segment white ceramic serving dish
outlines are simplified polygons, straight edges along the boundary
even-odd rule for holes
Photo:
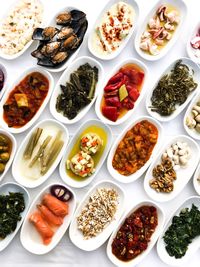
[[[68,60],[64,61],[66,62],[62,64],[63,65],[53,67],[41,66],[41,67],[46,69],[47,70],[51,72],[60,72],[64,70],[69,66],[70,66],[73,61],[76,57],[83,43],[87,33],[87,31],[86,29],[85,35],[83,39],[83,41],[76,51],[70,56]],[[56,17],[61,13],[65,11],[70,11],[75,9],[83,12],[86,13],[84,10],[80,10],[79,8],[72,6],[68,6],[64,8],[63,8],[55,13],[56,14],[52,16],[54,17],[44,26],[46,27],[51,26],[55,27],[60,28],[60,25],[57,25],[56,22]],[[37,59],[35,58],[36,63],[37,63]],[[37,47],[39,45],[39,41],[38,43]]]
[[[135,39],[135,48],[138,54],[143,58],[150,61],[155,61],[160,59],[166,55],[177,41],[183,29],[184,23],[186,19],[187,13],[187,7],[184,1],[182,0],[160,0],[155,4],[151,10],[147,15],[144,20],[142,25],[138,31],[137,32]],[[146,29],[148,23],[150,19],[154,17],[155,14],[157,9],[164,4],[172,6],[179,11],[180,15],[180,21],[173,35],[171,40],[161,49],[159,54],[157,55],[151,55],[140,49],[140,40],[143,33]]]
[[[62,184],[58,183],[54,184],[47,185],[36,197],[33,201],[30,207],[23,223],[20,235],[20,239],[23,246],[26,250],[34,254],[41,255],[45,254],[49,252],[54,248],[56,247],[67,230],[72,218],[76,205],[76,197],[73,191],[66,186]],[[42,239],[40,235],[37,231],[35,227],[29,220],[30,215],[37,210],[37,205],[42,203],[41,202],[43,197],[46,193],[50,193],[50,187],[54,185],[61,185],[66,187],[71,192],[73,196],[71,200],[68,201],[69,207],[69,214],[64,217],[63,224],[56,229],[51,241],[49,245],[44,245]]]
[[[155,157],[147,171],[144,181],[144,188],[148,196],[154,200],[158,202],[163,202],[171,200],[175,198],[183,189],[187,184],[192,176],[198,164],[200,155],[200,150],[198,145],[194,140],[187,136],[183,135],[177,135],[164,145],[156,157]],[[149,183],[152,178],[153,180],[153,177],[152,172],[154,167],[161,163],[161,159],[162,155],[166,150],[168,148],[173,144],[177,142],[177,141],[184,142],[188,144],[191,149],[191,157],[188,162],[187,167],[182,167],[178,170],[176,172],[177,178],[174,182],[174,188],[172,192],[168,193],[159,192],[159,194],[157,191],[150,187]]]
[[[102,85],[102,80],[104,76],[104,71],[102,66],[99,62],[92,58],[91,57],[83,56],[84,57],[80,57],[73,61],[71,65],[64,71],[57,83],[52,94],[50,102],[50,111],[53,116],[59,121],[66,124],[72,124],[77,122],[80,121],[89,110],[95,101],[95,100],[101,89]],[[98,82],[96,86],[95,93],[93,100],[85,107],[81,110],[75,118],[71,120],[66,117],[61,113],[57,111],[56,106],[57,99],[58,95],[60,95],[62,91],[61,90],[60,85],[66,85],[66,82],[68,82],[70,78],[70,74],[77,70],[81,65],[86,64],[84,63],[89,63],[92,67],[96,66],[99,70],[98,75]]]
[[[108,180],[104,180],[99,182],[92,187],[87,193],[82,200],[77,208],[70,225],[69,231],[69,235],[71,240],[74,245],[83,250],[87,251],[91,251],[95,250],[101,246],[108,238],[116,226],[124,211],[125,195],[125,193],[121,187],[115,183],[112,182]],[[117,191],[119,198],[119,202],[116,213],[115,212],[114,218],[101,233],[97,234],[97,236],[87,239],[85,239],[82,233],[78,228],[77,222],[77,218],[81,213],[81,212],[86,205],[87,205],[90,198],[94,193],[95,195],[96,190],[102,188],[114,189]]]
[[[128,35],[122,42],[118,49],[117,49],[113,52],[107,55],[99,54],[92,45],[93,39],[93,35],[95,31],[95,29],[101,22],[102,16],[115,4],[119,2],[119,0],[109,0],[97,18],[97,19],[91,32],[90,33],[88,40],[88,48],[91,53],[96,57],[101,59],[102,60],[109,60],[113,59],[119,55],[125,47],[128,42],[130,39],[137,25],[138,20],[139,16],[139,8],[137,2],[134,0],[124,0],[123,2],[127,3],[129,5],[134,9],[135,13],[135,15],[133,25]]]
[[[188,56],[195,62],[198,64],[200,64],[200,57],[195,56],[195,52],[198,50],[200,49],[194,49],[191,45],[191,43],[190,43],[192,39],[196,36],[196,32],[197,34],[199,27],[200,29],[200,22],[198,22],[190,33],[187,41],[187,46],[186,48]]]
[[[0,134],[2,134],[8,137],[10,140],[12,144],[12,148],[11,152],[10,157],[7,163],[6,163],[4,172],[1,174],[0,175],[0,182],[1,182],[9,169],[11,165],[14,158],[15,153],[16,151],[17,145],[16,140],[14,136],[8,132],[2,129],[0,129]]]
[[[69,138],[68,130],[62,124],[55,120],[50,119],[46,119],[41,121],[35,125],[25,138],[21,144],[16,154],[12,167],[12,174],[15,180],[19,183],[28,188],[34,188],[40,185],[46,181],[54,171],[59,163],[66,148]],[[61,138],[64,142],[64,144],[58,155],[56,159],[48,171],[42,176],[37,177],[39,173],[38,169],[38,165],[36,164],[31,168],[28,167],[30,160],[23,159],[23,153],[27,145],[32,133],[38,128],[43,128],[43,131],[38,142],[38,143],[33,152],[32,158],[34,157],[45,138],[49,135],[53,137],[52,141],[55,137],[59,129],[63,133]],[[32,173],[30,172],[32,168]]]
[[[186,253],[182,258],[178,259],[174,257],[169,256],[165,248],[165,241],[164,243],[163,237],[166,231],[172,223],[172,219],[174,216],[178,216],[181,210],[185,208],[191,208],[193,204],[198,207],[199,210],[200,208],[200,197],[196,196],[192,196],[187,199],[184,202],[176,211],[171,214],[170,218],[167,223],[166,223],[162,233],[159,238],[157,244],[157,251],[160,258],[163,262],[169,265],[174,266],[183,266],[192,256],[200,247],[200,236],[196,237],[188,247],[188,249]]]
[[[196,191],[199,196],[200,194],[200,181],[196,180],[200,177],[200,164],[199,164],[194,174],[193,179],[193,184]]]
[[[112,144],[112,132],[110,128],[99,120],[91,119],[93,120],[88,120],[87,122],[83,123],[74,135],[71,141],[67,147],[65,151],[59,167],[59,172],[61,177],[64,182],[70,186],[77,188],[80,188],[88,185],[93,180],[100,169],[106,158]],[[104,151],[98,163],[95,167],[95,171],[92,175],[87,178],[85,178],[80,181],[78,181],[74,179],[67,175],[66,170],[66,162],[72,149],[73,149],[74,145],[77,141],[77,140],[81,135],[85,129],[93,125],[97,126],[103,129],[107,134],[107,143],[104,149]]]
[[[109,172],[113,178],[122,183],[130,183],[138,179],[146,170],[149,166],[154,157],[157,153],[160,146],[160,144],[162,140],[162,136],[163,130],[161,124],[154,119],[150,117],[146,116],[141,116],[136,119],[129,124],[116,139],[109,153],[107,160],[107,167]],[[121,174],[116,170],[113,168],[112,164],[112,160],[114,156],[116,150],[119,143],[124,137],[129,130],[139,122],[143,120],[146,120],[155,125],[158,130],[158,139],[156,144],[148,161],[136,172],[128,176],[125,176]]]
[[[156,203],[149,200],[144,200],[136,205],[134,204],[123,216],[118,224],[118,225],[114,231],[109,239],[107,246],[107,255],[110,260],[114,265],[122,267],[131,267],[136,265],[140,263],[148,254],[151,250],[155,244],[163,228],[165,217],[163,210]],[[154,233],[152,235],[150,241],[146,250],[142,253],[132,260],[125,262],[122,261],[117,258],[112,252],[112,243],[118,231],[123,224],[126,218],[128,217],[140,207],[144,205],[146,206],[154,206],[157,210],[158,220],[158,224],[156,228]]]
[[[31,127],[36,121],[40,116],[44,110],[49,100],[54,87],[54,81],[52,75],[45,70],[41,68],[37,67],[32,67],[34,68],[30,68],[24,71],[16,80],[6,91],[1,101],[0,102],[0,123],[3,128],[8,131],[15,134],[21,133],[25,131]],[[3,115],[4,111],[3,110],[3,106],[7,100],[9,96],[9,95],[14,89],[28,74],[32,73],[33,72],[39,72],[42,74],[48,79],[49,83],[49,89],[46,97],[37,112],[31,120],[23,126],[19,128],[10,127],[9,128],[7,124],[4,120]]]
[[[188,135],[189,135],[193,138],[199,140],[200,140],[200,133],[198,133],[195,129],[191,129],[186,125],[186,121],[187,117],[193,118],[192,117],[192,116],[191,112],[193,108],[196,104],[199,100],[200,102],[200,92],[197,92],[197,93],[192,100],[187,109],[184,116],[183,123],[184,128]]]
[[[17,58],[23,54],[31,45],[33,42],[32,38],[24,47],[22,50],[15,54],[11,55],[10,55],[3,53],[0,49],[0,57],[5,59],[8,60],[12,60]],[[17,0],[11,5],[10,6],[6,11],[1,19],[1,21],[0,25],[1,25],[3,20],[6,19],[6,18],[9,13],[15,6],[19,0]],[[39,0],[43,8],[43,13],[42,17],[43,17],[41,25],[38,27],[41,27],[44,23],[44,3],[43,1],[45,0]]]
[[[111,125],[118,125],[124,122],[130,118],[133,114],[140,103],[145,94],[147,85],[146,85],[148,77],[148,70],[145,64],[138,60],[134,58],[130,58],[125,60],[113,68],[113,69],[109,74],[105,80],[101,89],[98,95],[95,105],[95,111],[99,119],[100,119],[105,123]],[[104,93],[104,88],[108,82],[109,79],[117,73],[120,69],[120,68],[129,63],[132,64],[138,65],[143,71],[145,75],[139,98],[136,101],[133,109],[129,110],[125,115],[118,119],[114,122],[108,119],[102,114],[101,109],[101,104]]]
[[[7,83],[8,77],[7,71],[5,65],[1,63],[0,64],[0,68],[2,71],[4,75],[4,83],[3,87],[0,92],[0,99],[1,99],[4,93],[5,92],[8,85]]]
[[[18,184],[9,182],[10,183],[7,183],[0,185],[0,195],[5,194],[9,194],[9,192],[19,192],[23,194],[24,195],[25,207],[24,211],[20,214],[22,218],[17,224],[17,226],[14,232],[8,235],[5,239],[1,240],[0,241],[0,251],[3,251],[10,243],[17,233],[25,217],[29,207],[30,197],[28,192],[26,189],[19,185]]]
[[[146,98],[146,108],[149,114],[156,119],[162,122],[167,122],[172,120],[176,118],[184,109],[193,98],[195,96],[199,89],[200,85],[200,69],[198,65],[190,59],[188,58],[183,57],[179,59],[177,59],[170,64],[164,71],[159,78],[155,84],[149,92]],[[194,70],[194,72],[193,77],[195,82],[197,82],[198,86],[188,97],[186,101],[182,105],[178,106],[174,112],[171,115],[167,116],[162,116],[156,112],[151,111],[150,107],[151,105],[151,98],[153,91],[161,78],[166,74],[168,74],[172,68],[174,68],[175,63],[180,60],[182,60],[182,63]]]

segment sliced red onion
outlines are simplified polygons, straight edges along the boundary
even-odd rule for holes
[[[191,46],[196,49],[200,48],[200,36],[197,36],[193,38],[190,43],[191,43]]]
[[[65,187],[61,185],[55,185],[51,186],[50,190],[51,194],[61,201],[65,202],[69,201],[72,197],[73,196],[71,192]]]

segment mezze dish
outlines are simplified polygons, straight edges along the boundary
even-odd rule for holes
[[[107,254],[112,263],[118,266],[135,266],[148,254],[155,244],[164,224],[164,214],[162,210],[156,203],[149,201],[144,201],[131,208],[122,218],[118,224],[117,228],[115,230],[112,234],[108,242],[107,247]]]
[[[40,26],[42,22],[43,16],[43,6],[41,0],[17,0],[7,13],[3,18],[0,27],[0,57],[7,59],[14,59],[21,55],[30,45],[31,43],[32,34],[35,28]]]
[[[109,127],[100,121],[96,120],[88,120],[87,122],[81,125],[79,129],[75,134],[72,140],[66,150],[63,157],[59,167],[60,175],[63,181],[69,185],[77,188],[86,186],[92,181],[102,165],[106,157],[111,145],[112,141],[112,133]]]
[[[104,180],[99,182],[92,187],[81,202],[77,208],[72,220],[69,230],[69,235],[72,242],[79,248],[83,250],[90,251],[94,250],[101,246],[106,240],[109,236],[116,225],[122,214],[124,209],[125,197],[124,192],[120,186],[112,182]]]
[[[75,123],[82,119],[83,117],[89,110],[93,104],[100,89],[104,73],[102,65],[97,61],[90,57],[84,56],[76,59],[63,73],[58,81],[56,85],[50,101],[50,111],[53,116],[58,120],[64,123],[69,124]]]
[[[173,266],[181,266],[189,260],[195,252],[199,249],[200,245],[200,230],[199,226],[200,214],[200,197],[192,196],[185,200],[183,204],[173,213],[169,220],[166,224],[162,234],[159,238],[157,245],[157,250],[158,254],[162,261]]]
[[[113,177],[115,179],[123,183],[128,183],[134,181],[142,175],[148,167],[151,161],[153,156],[158,148],[162,133],[162,128],[160,124],[156,121],[149,117],[140,117],[129,125],[116,140],[111,150],[107,159],[107,164],[108,170]]]
[[[200,23],[199,20],[197,24],[194,28],[189,36],[187,43],[187,53],[188,55],[194,62],[199,63],[200,63]]]
[[[7,87],[7,71],[5,66],[1,63],[0,64],[0,100],[3,95]]]
[[[95,56],[101,59],[107,60],[112,59],[118,55],[122,50],[125,46],[130,38],[136,26],[139,10],[137,3],[134,1],[127,0],[125,1],[120,1],[110,0],[104,8],[97,19],[94,28],[89,37],[88,42],[88,47],[91,53]]]
[[[183,135],[179,135],[172,138],[163,146],[161,150],[152,162],[149,168],[146,173],[144,181],[144,188],[149,197],[158,202],[163,202],[171,200],[175,198],[183,189],[187,184],[192,176],[197,166],[199,161],[200,151],[198,145],[194,140],[187,136]]]
[[[18,150],[12,166],[12,171],[14,179],[19,183],[29,188],[33,188],[38,186],[45,182],[48,178],[53,172],[57,166],[60,160],[67,145],[68,141],[68,132],[66,128],[60,123],[54,120],[46,119],[36,124],[26,137],[20,146]]]
[[[98,96],[95,107],[95,110],[98,117],[104,122],[111,125],[117,125],[122,123],[128,119],[134,112],[136,108],[140,103],[145,93],[146,82],[148,74],[147,68],[143,63],[138,60],[133,58],[134,59],[128,59],[124,61],[115,67],[111,72],[108,77],[109,77]]]
[[[3,179],[10,167],[12,163],[15,153],[17,144],[16,143],[15,137],[13,135],[2,129],[0,129],[0,182]]]
[[[26,214],[28,210],[29,204],[29,193],[24,188],[17,184],[13,183],[5,183],[0,186],[0,251],[4,250],[9,244],[15,236],[21,225]]]
[[[197,167],[193,177],[193,184],[194,188],[199,196],[200,194],[200,164],[198,164],[198,167]]]
[[[13,133],[19,133],[24,131],[28,129],[37,119],[40,115],[44,109],[50,97],[53,87],[53,78],[48,72],[43,70],[39,68],[30,68],[24,72],[6,92],[3,97],[0,104],[0,114],[2,127],[9,131]]]
[[[76,55],[85,35],[88,26],[88,22],[85,13],[77,9],[70,7],[63,9],[57,13],[50,23],[50,26],[43,28],[37,28],[34,30],[32,38],[39,41],[39,44],[36,50],[34,50],[31,54],[33,57],[37,58],[38,62],[37,64],[44,67],[53,72],[61,71],[65,69],[67,65],[65,64],[70,64]]]
[[[137,33],[135,40],[135,46],[136,50],[140,56],[148,60],[157,60],[164,56],[170,49],[174,45],[180,34],[184,23],[187,11],[187,8],[183,0],[177,1],[165,0],[167,1],[160,0],[152,9],[146,17],[141,28]]]
[[[75,195],[72,190],[63,185],[64,184],[51,184],[45,187],[34,200],[29,210],[22,226],[20,237],[21,242],[24,248],[30,252],[34,254],[41,255],[45,254],[51,251],[59,242],[65,233],[69,225],[75,209],[76,203],[76,199]]]
[[[191,60],[187,58],[182,58],[170,64],[170,65],[163,73],[153,88],[149,93],[146,99],[146,108],[149,114],[153,117],[163,122],[172,120],[172,119],[176,118],[191,100],[197,92],[197,88],[200,82],[200,77],[199,79],[200,71],[198,65]]]

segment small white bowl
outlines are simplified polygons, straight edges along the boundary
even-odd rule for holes
[[[91,119],[93,120],[88,120],[87,122],[83,123],[74,135],[71,141],[67,147],[65,151],[59,167],[59,172],[62,179],[67,185],[77,188],[81,188],[87,186],[93,180],[103,164],[106,158],[112,144],[112,132],[110,128],[99,120]],[[95,172],[90,176],[86,178],[83,178],[82,181],[77,181],[66,174],[66,161],[68,158],[70,153],[78,139],[86,128],[93,125],[97,126],[103,129],[107,134],[107,143],[105,147],[102,155],[101,158],[98,163],[95,167]]]
[[[191,42],[192,38],[194,38],[196,36],[197,32],[200,27],[200,23],[199,21],[191,32],[190,31],[189,37],[187,41],[187,45],[186,47],[188,56],[195,62],[198,64],[200,64],[200,57],[196,57],[195,54],[196,51],[200,49],[195,49],[191,46]]]
[[[149,166],[154,157],[158,151],[160,144],[162,140],[162,136],[163,130],[161,124],[154,119],[150,117],[146,116],[141,116],[136,119],[129,124],[116,139],[109,153],[107,160],[107,167],[109,172],[113,178],[122,183],[130,183],[138,179],[146,170]],[[158,137],[157,142],[148,161],[136,172],[128,176],[125,176],[121,174],[116,170],[113,168],[112,163],[113,158],[116,150],[120,142],[124,137],[129,130],[133,128],[134,125],[143,120],[146,120],[153,124],[157,129],[158,131]]]
[[[3,87],[0,92],[0,99],[1,99],[4,93],[5,92],[8,85],[7,82],[8,77],[6,68],[4,64],[0,63],[0,68],[2,71],[4,75],[4,82]]]
[[[180,135],[173,137],[168,143],[164,145],[158,154],[152,162],[145,176],[144,183],[144,188],[148,196],[152,199],[158,202],[165,202],[173,199],[182,191],[189,181],[193,174],[198,164],[200,155],[200,150],[198,145],[194,140],[187,136],[183,135]],[[173,144],[177,142],[177,141],[184,142],[188,144],[191,149],[191,157],[188,162],[188,166],[184,168],[180,168],[180,169],[176,171],[177,178],[174,182],[174,187],[173,191],[169,193],[157,192],[152,188],[150,187],[149,183],[150,181],[153,177],[152,172],[154,167],[159,164],[161,163],[161,159],[162,155],[166,150],[168,148]]]
[[[51,67],[43,66],[39,66],[43,68],[51,72],[60,72],[64,70],[71,65],[71,64],[76,57],[84,41],[84,39],[87,33],[87,31],[86,29],[85,35],[81,44],[76,50],[64,63],[59,66]],[[65,11],[70,11],[75,9],[76,10],[83,11],[85,13],[86,13],[85,11],[79,9],[79,8],[72,6],[67,6],[67,7],[60,9],[62,10],[57,11],[55,15],[53,15],[53,18],[49,21],[45,27],[51,26],[55,27],[60,28],[60,25],[57,25],[56,22],[56,17],[61,13]],[[37,48],[40,42],[38,40],[38,43]],[[36,62],[38,61],[37,58],[35,58]]]
[[[105,81],[98,95],[95,105],[95,110],[96,114],[100,120],[101,120],[105,123],[111,125],[118,125],[123,123],[127,120],[132,116],[136,109],[139,105],[145,94],[147,85],[148,74],[148,70],[145,64],[141,62],[141,61],[134,58],[130,58],[125,60],[113,68],[113,69],[109,74],[105,80]],[[108,119],[102,114],[101,109],[101,103],[104,93],[104,88],[106,85],[109,79],[117,73],[120,69],[120,68],[129,63],[132,64],[138,65],[144,72],[144,79],[139,98],[138,98],[134,104],[134,108],[128,111],[127,112],[125,115],[118,119],[114,122]]]
[[[102,85],[102,80],[104,75],[104,71],[102,66],[99,62],[92,58],[91,57],[83,56],[84,57],[80,57],[73,61],[71,65],[65,70],[59,79],[54,89],[50,102],[50,111],[53,116],[59,121],[66,124],[72,124],[77,122],[81,120],[89,110],[95,101],[95,100],[101,89]],[[70,74],[77,70],[81,65],[86,64],[84,63],[89,63],[92,67],[96,66],[97,67],[99,72],[98,75],[98,81],[95,90],[95,94],[93,100],[85,107],[81,110],[75,118],[71,120],[66,117],[61,113],[57,111],[56,106],[57,99],[58,95],[60,95],[62,91],[61,90],[60,85],[66,85],[66,82],[68,82],[70,78]]]
[[[142,25],[138,31],[137,32],[135,39],[135,48],[138,54],[143,58],[150,61],[155,61],[160,59],[166,55],[177,41],[180,35],[184,25],[186,19],[187,13],[187,7],[184,1],[180,0],[160,0],[155,4],[151,10],[147,15],[144,20]],[[180,21],[174,33],[173,34],[172,39],[161,49],[159,54],[157,55],[151,55],[140,49],[140,40],[143,33],[146,29],[148,23],[150,19],[154,17],[155,14],[157,9],[163,4],[165,5],[169,5],[173,7],[179,11],[180,15]]]
[[[5,239],[1,240],[0,241],[0,251],[3,251],[10,243],[17,233],[25,217],[29,207],[30,198],[29,194],[27,190],[21,186],[15,183],[10,183],[7,183],[0,185],[0,195],[5,194],[9,194],[9,192],[19,192],[23,194],[24,195],[25,207],[24,211],[19,215],[21,215],[21,219],[17,224],[17,226],[14,232],[8,235]]]
[[[54,171],[59,163],[65,150],[66,149],[69,138],[68,130],[60,123],[55,120],[49,119],[45,119],[36,124],[28,134],[22,142],[16,154],[12,167],[12,174],[15,180],[20,184],[28,188],[34,188],[39,186],[47,180]],[[42,176],[41,176],[37,179],[32,179],[28,176],[29,172],[27,171],[28,167],[23,172],[22,169],[25,165],[23,162],[24,162],[23,155],[25,148],[32,134],[37,128],[43,128],[43,130],[42,134],[40,138],[43,140],[49,135],[50,135],[55,138],[56,132],[60,129],[63,133],[61,138],[64,142],[63,146],[54,162],[48,171]],[[36,154],[38,150],[41,143],[39,140],[38,143],[36,147],[36,153],[35,151]]]
[[[1,182],[8,171],[11,165],[14,158],[17,146],[16,140],[14,136],[8,132],[2,129],[0,129],[0,134],[2,134],[8,137],[10,140],[12,144],[12,148],[11,152],[10,157],[7,163],[6,163],[4,172],[1,174],[0,175],[0,182]]]
[[[25,131],[31,127],[36,121],[42,113],[44,110],[49,100],[54,87],[54,81],[52,75],[48,72],[38,67],[32,67],[34,68],[30,68],[24,71],[16,80],[6,91],[1,101],[0,102],[0,123],[3,128],[8,131],[15,134],[21,133]],[[49,89],[47,94],[42,104],[34,116],[30,121],[20,128],[8,127],[7,123],[4,120],[3,115],[4,113],[3,106],[7,100],[10,94],[14,89],[28,74],[32,73],[33,72],[39,72],[45,76],[48,79],[49,83]]]
[[[82,200],[77,208],[72,220],[71,225],[70,223],[69,234],[70,238],[73,244],[79,248],[86,251],[91,251],[95,250],[101,246],[107,239],[109,237],[113,230],[116,226],[124,211],[125,195],[125,194],[122,188],[118,185],[108,180],[104,180],[99,182],[92,187],[87,193]],[[95,195],[96,190],[102,188],[115,189],[117,192],[119,196],[119,201],[116,213],[115,212],[114,218],[107,226],[105,229],[96,236],[89,239],[84,239],[84,237],[82,233],[78,228],[77,222],[77,218],[80,214],[84,207],[87,205],[90,198],[94,193]]]
[[[60,183],[56,183],[48,185],[36,196],[36,197],[33,201],[23,223],[21,231],[20,236],[21,243],[26,250],[34,254],[41,255],[45,254],[49,252],[54,248],[56,247],[67,230],[72,218],[76,205],[76,197],[73,191],[64,185]],[[42,239],[40,235],[37,231],[35,227],[29,220],[30,215],[35,211],[37,210],[37,205],[41,203],[43,197],[46,193],[50,193],[50,187],[54,185],[61,185],[66,187],[72,193],[73,197],[68,203],[69,205],[69,214],[68,214],[64,217],[63,224],[57,228],[50,244],[46,245],[43,244]]]
[[[90,33],[88,40],[88,48],[91,53],[96,57],[102,60],[109,60],[113,59],[119,55],[125,47],[128,42],[130,39],[137,25],[139,14],[139,8],[137,2],[134,0],[124,0],[124,2],[131,6],[134,10],[135,14],[133,25],[128,35],[122,42],[118,49],[117,49],[113,52],[107,55],[100,54],[96,51],[92,45],[93,37],[95,30],[95,29],[101,22],[102,18],[111,7],[115,4],[119,2],[119,0],[109,0],[108,2],[101,12],[97,18],[96,23],[95,21],[94,27]]]
[[[196,180],[198,179],[199,176],[200,178],[200,164],[198,165],[193,177],[193,183],[195,190],[196,191],[199,196],[200,194],[200,181]]]
[[[170,64],[161,75],[158,80],[149,92],[149,93],[146,98],[146,108],[149,114],[156,119],[162,122],[168,122],[176,118],[184,109],[193,98],[195,96],[199,89],[200,85],[200,69],[198,65],[190,59],[188,58],[183,57],[178,59],[177,59]],[[197,82],[198,86],[192,93],[190,93],[186,100],[182,105],[178,106],[177,107],[176,109],[171,115],[167,116],[161,116],[159,113],[151,111],[150,107],[151,105],[151,97],[154,90],[161,78],[165,75],[169,73],[172,68],[173,68],[177,61],[180,61],[178,60],[182,60],[182,63],[194,70],[194,72],[193,77],[195,82]]]
[[[15,54],[11,55],[6,54],[1,51],[1,48],[0,51],[0,57],[5,59],[8,60],[12,60],[17,58],[23,54],[31,45],[33,42],[32,38],[24,47],[22,50]],[[9,13],[16,5],[19,1],[20,0],[17,0],[11,5],[10,6],[6,11],[1,19],[1,21],[2,21],[6,18]],[[43,12],[42,17],[43,17],[42,22],[39,27],[41,27],[44,23],[44,6],[43,1],[45,0],[40,0],[40,4],[41,4],[43,8]],[[2,23],[2,22],[1,22],[0,27]]]
[[[169,265],[174,266],[184,266],[182,265],[186,263],[199,248],[200,246],[200,236],[199,236],[194,239],[193,240],[191,244],[189,244],[188,249],[186,253],[182,258],[178,259],[177,259],[174,257],[169,256],[165,248],[165,243],[163,239],[163,237],[166,231],[172,223],[172,219],[174,216],[178,216],[181,210],[185,208],[191,208],[193,203],[194,205],[198,207],[199,210],[200,208],[200,197],[196,196],[192,196],[185,200],[183,204],[174,212],[171,215],[169,220],[165,225],[163,232],[160,236],[157,243],[157,251],[160,258],[163,262]]]
[[[113,232],[108,242],[107,247],[107,255],[110,260],[114,265],[118,266],[131,267],[136,265],[140,263],[148,254],[151,250],[155,244],[162,230],[164,224],[165,216],[163,210],[156,203],[149,200],[144,200],[136,205],[134,204],[129,210],[129,211],[124,214],[115,230]],[[122,261],[117,258],[112,252],[112,243],[118,231],[123,224],[126,218],[128,217],[135,211],[140,207],[144,205],[153,206],[157,209],[158,219],[158,224],[153,234],[152,235],[149,243],[147,249],[135,258],[129,261],[125,262]]]
[[[191,129],[186,125],[186,121],[187,117],[190,117],[191,118],[192,116],[191,112],[193,108],[196,104],[199,100],[200,102],[200,92],[197,92],[197,93],[192,100],[187,109],[184,116],[183,123],[184,128],[188,135],[189,135],[193,138],[199,140],[200,140],[200,133],[198,133],[195,129]]]

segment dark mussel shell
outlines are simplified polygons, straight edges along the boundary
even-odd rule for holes
[[[53,27],[45,27],[47,28],[42,29],[44,28],[36,28],[33,33],[32,38],[34,40],[44,41],[48,41],[52,39],[56,34],[59,30],[57,28]]]

